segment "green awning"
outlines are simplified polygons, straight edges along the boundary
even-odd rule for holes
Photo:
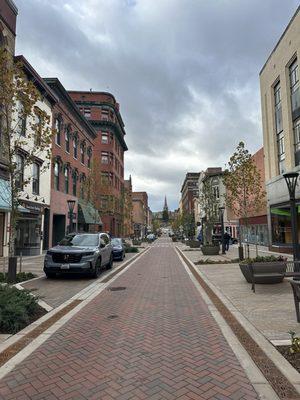
[[[9,181],[0,178],[0,211],[4,211],[9,212],[11,209],[11,190],[10,186]],[[29,211],[25,208],[19,205],[18,210],[21,212],[27,212]]]
[[[271,207],[270,212],[271,210],[271,214],[277,215],[290,217],[291,215],[290,208],[285,207],[279,208],[281,207]],[[300,205],[296,205],[296,209],[298,214],[300,214]]]
[[[98,210],[95,209],[91,203],[79,201],[78,204],[78,223],[102,225],[102,223]]]

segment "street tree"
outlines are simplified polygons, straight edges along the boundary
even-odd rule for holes
[[[0,195],[8,204],[10,211],[9,254],[10,259],[14,257],[15,253],[15,242],[21,195],[31,182],[33,178],[32,174],[28,173],[29,169],[36,158],[42,158],[44,162],[40,170],[41,175],[49,167],[51,154],[51,143],[53,132],[50,122],[50,118],[46,112],[36,107],[37,102],[41,99],[41,95],[33,82],[29,80],[24,72],[22,62],[16,63],[8,52],[0,48],[0,142],[1,157],[4,161],[6,168],[9,185],[9,189],[2,188]]]
[[[209,245],[213,244],[212,241],[212,237],[214,225],[219,222],[219,202],[216,198],[216,196],[213,190],[212,184],[210,179],[204,179],[202,183],[202,187],[199,196],[199,204],[204,216],[204,223],[202,228],[203,230],[203,245]]]
[[[249,218],[253,212],[257,212],[262,209],[265,198],[265,191],[262,185],[262,180],[261,175],[250,153],[245,147],[244,142],[240,142],[235,151],[228,161],[228,166],[224,174],[223,181],[226,188],[225,200],[227,205],[234,213],[237,217],[243,221],[247,230],[249,223]],[[240,248],[241,246],[241,234],[239,234]],[[249,248],[248,250],[248,258],[249,256]]]

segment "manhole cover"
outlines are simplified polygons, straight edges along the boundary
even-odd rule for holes
[[[124,290],[127,288],[125,287],[111,287],[107,289],[110,291],[119,291]]]
[[[109,319],[114,319],[118,318],[118,315],[110,315],[106,318]]]

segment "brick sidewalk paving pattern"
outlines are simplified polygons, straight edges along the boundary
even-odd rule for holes
[[[0,399],[37,400],[131,400],[187,399],[246,400],[258,399],[257,395],[207,307],[184,268],[171,242],[169,246],[161,246],[155,245],[110,286],[127,287],[120,291],[105,290],[94,299],[5,377],[0,381]],[[162,244],[169,239],[160,239],[158,244]]]

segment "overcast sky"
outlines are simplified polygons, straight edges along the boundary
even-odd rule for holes
[[[134,190],[149,192],[151,210],[156,211],[162,209],[165,193],[168,197],[169,209],[177,208],[182,184],[186,171],[197,172],[208,167],[219,166],[223,167],[239,141],[243,139],[252,153],[262,147],[259,82],[259,71],[300,3],[296,0],[15,0],[19,10],[17,30],[17,53],[23,54],[42,76],[58,77],[67,89],[108,91],[114,94],[120,104],[127,134],[126,139],[129,149],[125,157],[125,176],[132,175]]]

